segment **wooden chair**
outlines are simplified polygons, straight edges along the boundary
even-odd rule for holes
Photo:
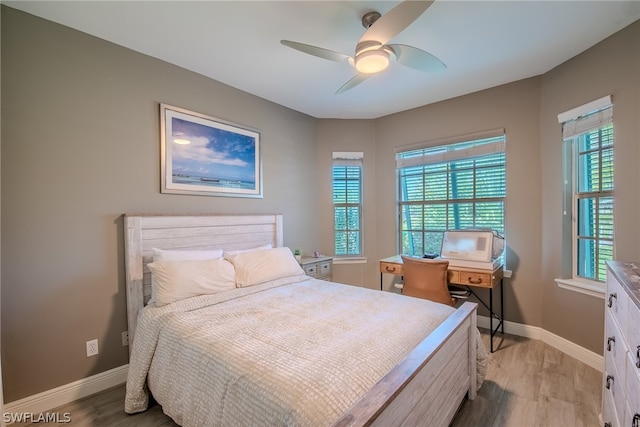
[[[405,295],[426,299],[452,306],[456,306],[457,300],[449,293],[448,284],[447,273],[449,261],[440,259],[438,260],[418,258],[402,255],[404,283],[402,287],[402,293]]]

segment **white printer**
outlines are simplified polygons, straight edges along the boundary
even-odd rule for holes
[[[494,231],[489,229],[466,229],[462,230],[449,230],[444,232],[440,258],[449,260],[449,265],[453,267],[463,267],[492,270],[500,266],[502,262],[501,257],[504,250],[504,238]]]

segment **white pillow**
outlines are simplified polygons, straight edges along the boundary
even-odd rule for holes
[[[152,292],[156,306],[162,306],[186,298],[200,295],[211,294],[231,290],[236,288],[234,265],[222,258],[206,260],[172,261],[155,261],[147,265],[152,273]]]
[[[203,250],[166,250],[154,248],[153,251],[154,255],[153,256],[154,261],[163,260],[181,261],[194,260],[205,260],[219,258],[223,256],[223,249]]]
[[[234,265],[236,273],[236,282],[238,287],[246,287],[285,277],[304,274],[303,270],[295,259],[290,249],[286,247],[280,247],[278,248],[266,249],[257,251],[243,252],[231,255],[225,255]]]
[[[224,251],[224,255],[225,257],[235,255],[240,253],[244,253],[256,251],[259,251],[267,249],[272,249],[272,245],[271,244],[267,244],[265,245],[264,245],[252,248],[240,250],[226,250]]]

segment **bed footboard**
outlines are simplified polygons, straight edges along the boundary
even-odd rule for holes
[[[418,425],[449,426],[466,393],[469,399],[475,399],[477,385],[476,366],[476,316],[477,304],[466,302],[423,341],[400,363],[384,377],[366,394],[334,423],[334,427],[353,426],[414,426]]]

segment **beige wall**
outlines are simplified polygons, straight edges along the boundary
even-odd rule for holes
[[[330,176],[331,150],[365,152],[364,211],[366,264],[336,266],[335,280],[373,288],[378,287],[378,259],[396,253],[395,173],[394,148],[404,145],[502,127],[507,134],[507,262],[515,277],[505,282],[506,320],[542,327],[595,352],[602,352],[602,300],[558,289],[552,280],[561,273],[560,224],[559,126],[555,114],[609,93],[614,96],[616,136],[616,213],[619,258],[640,259],[638,143],[640,108],[638,50],[640,21],[547,74],[375,120],[316,120],[190,72],[2,6],[2,367],[6,401],[11,402],[127,363],[127,350],[120,345],[120,333],[126,329],[122,228],[121,214],[125,212],[280,212],[285,216],[285,245],[333,253]],[[265,192],[263,200],[166,195],[159,194],[159,105],[160,101],[261,129]],[[100,356],[86,359],[84,341],[99,338]]]
[[[344,283],[365,287],[373,287],[373,273],[370,264],[377,259],[375,232],[368,232],[376,229],[376,220],[377,210],[375,204],[377,189],[375,185],[376,168],[375,131],[374,122],[370,120],[337,120],[325,119],[318,120],[317,129],[318,151],[318,174],[319,180],[317,188],[318,194],[322,208],[320,214],[320,245],[322,253],[333,254],[334,248],[333,232],[332,185],[332,151],[355,151],[364,153],[363,164],[363,216],[362,220],[366,231],[362,237],[364,248],[364,256],[369,258],[369,264],[356,264],[340,265],[338,260],[334,265],[334,279]]]
[[[127,363],[127,349],[121,346],[121,332],[126,330],[126,316],[121,215],[126,212],[187,213],[215,212],[226,213],[283,213],[286,246],[311,248],[318,243],[318,230],[310,225],[318,221],[315,122],[312,118],[171,65],[3,6],[2,21],[2,369],[6,402],[14,401]],[[159,193],[159,102],[166,103],[260,129],[264,172],[264,199],[257,199],[170,195]],[[85,341],[98,337],[100,355],[90,358],[85,357]]]
[[[540,158],[538,142],[539,78],[532,78],[390,116],[377,120],[376,126],[377,144],[376,150],[378,161],[376,178],[378,219],[377,238],[378,257],[392,256],[397,250],[397,231],[394,149],[402,146],[504,127],[506,134],[507,178],[507,199],[505,209],[508,250],[506,260],[506,268],[513,270],[513,278],[505,281],[505,317],[511,321],[538,326],[541,322],[538,270],[540,251]]]
[[[638,166],[640,158],[640,20],[636,22],[585,52],[544,75],[542,81],[542,92],[540,116],[542,167],[540,186],[542,191],[542,262],[540,266],[541,291],[543,295],[542,312],[543,328],[596,352],[602,353],[602,344],[604,313],[602,300],[562,289],[555,285],[553,279],[561,276],[563,255],[559,237],[562,233],[561,223],[562,201],[561,191],[562,173],[559,136],[562,130],[557,120],[557,114],[606,95],[612,95],[614,107],[615,165],[615,237],[616,259],[640,261],[640,170]]]

